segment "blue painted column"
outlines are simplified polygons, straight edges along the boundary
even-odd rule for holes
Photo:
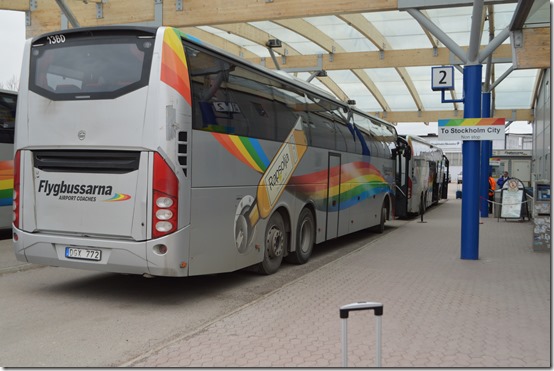
[[[480,207],[481,217],[488,218],[489,213],[488,212],[489,205],[488,204],[488,194],[489,184],[488,180],[490,172],[489,160],[492,155],[492,140],[483,140],[481,143],[481,163],[480,198]],[[482,101],[481,110],[481,118],[487,118],[491,117],[491,112],[490,108],[491,102],[491,92],[483,92],[481,96]]]
[[[477,260],[479,256],[479,189],[480,167],[480,141],[472,140],[464,140],[462,148],[463,160],[463,186],[462,209],[461,238],[461,259]],[[464,86],[464,118],[479,118],[481,115],[481,91],[482,65],[468,65],[464,67],[464,74],[463,78]]]

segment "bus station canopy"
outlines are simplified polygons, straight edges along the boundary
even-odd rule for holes
[[[475,23],[473,0],[258,0],[170,0],[0,0],[0,9],[26,11],[27,37],[67,28],[124,24],[174,26],[206,42],[269,68],[284,70],[329,92],[344,101],[353,100],[358,108],[392,122],[430,123],[444,118],[463,117],[463,102],[441,103],[441,92],[431,90],[431,68],[438,66],[454,66],[454,89],[446,92],[446,100],[456,101],[463,98],[463,61],[452,50],[452,44],[465,51],[469,48],[473,25],[478,24],[481,50],[503,32],[510,34],[483,63],[483,87],[492,93],[492,117],[504,117],[508,121],[532,121],[539,88],[545,69],[550,68],[550,3],[546,0],[516,0],[476,1],[483,9]],[[433,27],[414,18],[413,11],[428,20]],[[437,28],[443,37],[437,37]]]

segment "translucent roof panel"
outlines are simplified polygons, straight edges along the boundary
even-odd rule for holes
[[[369,94],[366,86],[350,71],[328,71],[328,76],[333,79],[348,96],[351,99],[356,100],[358,108],[364,109],[361,104],[369,110],[369,107],[378,107],[377,110],[381,110],[380,106],[373,95]]]
[[[526,27],[541,26],[550,26],[550,2],[547,0],[539,0],[534,2],[532,8],[528,17],[525,22]]]
[[[261,57],[270,57],[270,54],[266,47],[258,44],[252,41],[237,35],[228,32],[223,30],[208,26],[201,26],[197,28],[202,30],[213,34],[224,39],[244,48]]]
[[[354,28],[335,16],[327,16],[323,17],[313,17],[305,18],[305,20],[314,26],[320,31],[329,36],[338,44],[347,51],[373,51],[378,50],[366,37]]]
[[[532,104],[531,100],[533,95],[534,82],[536,78],[537,72],[534,70],[515,70],[510,73],[509,77],[501,81],[495,88],[495,96],[496,108],[501,109],[505,108],[508,109],[529,108]],[[512,66],[508,64],[497,64],[495,68],[496,76],[500,76]]]
[[[427,12],[429,18],[459,46],[465,46],[469,45],[472,20],[473,7],[454,7],[452,8],[430,9]],[[512,4],[502,4],[494,7],[494,20],[495,34],[499,33],[510,24],[516,4]],[[481,44],[486,46],[489,42],[488,22],[486,22],[481,39]]]
[[[269,34],[272,38],[276,38],[289,45],[301,54],[317,54],[326,53],[326,51],[322,48],[308,39],[299,34],[273,22],[267,21],[263,21],[259,22],[250,22],[249,24]]]
[[[417,21],[406,12],[394,12],[386,12],[364,13],[363,16],[374,25],[390,44],[393,49],[403,49],[426,48],[433,47]]]
[[[376,84],[389,106],[393,110],[417,110],[417,107],[406,85],[402,80],[400,76],[394,68],[382,68],[378,69],[365,69],[364,71],[368,74],[372,81]],[[377,111],[381,109],[379,105],[373,108],[372,111]]]

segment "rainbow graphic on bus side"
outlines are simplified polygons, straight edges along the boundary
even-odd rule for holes
[[[14,170],[13,159],[8,161],[0,161],[0,206],[7,206],[12,205],[13,199],[13,184]]]
[[[327,207],[326,202],[327,198],[339,196],[340,202],[333,206],[329,204],[329,211],[334,211],[343,210],[353,206],[377,194],[390,192],[390,187],[377,168],[366,162],[359,161],[345,164],[330,168],[329,173],[331,174],[329,190],[329,195],[327,195],[327,184],[328,170],[323,170],[318,172],[297,176],[293,176],[289,184],[298,187],[301,193],[311,198],[315,201],[318,208],[323,209]]]
[[[257,139],[217,133],[212,133],[215,139],[230,153],[235,157],[256,171],[262,173],[266,170],[270,163],[270,161],[266,155]]]
[[[192,101],[191,94],[191,88],[189,79],[188,68],[182,43],[178,31],[172,28],[167,28],[164,34],[162,50],[161,73],[160,79],[167,84],[176,90],[190,105]]]
[[[115,195],[109,199],[105,200],[105,202],[112,202],[125,201],[130,199],[131,197],[130,195],[126,194],[115,193]]]
[[[289,185],[295,186],[305,197],[313,199],[318,209],[326,209],[326,198],[339,196],[341,202],[328,210],[334,211],[346,209],[377,194],[390,192],[390,186],[376,167],[366,162],[359,161],[345,164],[309,174],[292,176]],[[214,138],[230,153],[246,165],[258,172],[263,173],[270,162],[257,139],[217,133],[211,133]],[[328,196],[327,179],[331,173]]]

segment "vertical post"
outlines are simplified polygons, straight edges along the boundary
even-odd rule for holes
[[[464,140],[462,148],[463,160],[464,184],[462,202],[461,248],[461,258],[466,259],[477,260],[479,255],[479,190],[480,156],[480,142],[476,140]],[[481,114],[481,89],[482,65],[479,64],[475,65],[468,65],[464,67],[464,118],[479,118]]]
[[[378,315],[380,316],[376,316],[376,367],[380,367],[382,366],[381,361],[381,351],[382,345],[381,340],[382,342],[381,331],[382,325],[381,318],[382,316]]]
[[[344,368],[348,367],[348,360],[347,362],[348,356],[347,358],[348,353],[347,344],[348,344],[347,339],[347,318],[341,318],[342,328],[342,337],[341,335],[342,341],[342,367]]]
[[[490,172],[489,160],[492,155],[492,140],[485,140],[481,142],[481,193],[481,204],[480,202],[481,217],[487,218],[489,213],[488,212],[489,207],[488,200],[488,194],[489,184],[488,180]],[[481,97],[482,101],[481,111],[482,109],[481,117],[486,118],[491,117],[491,112],[490,108],[491,100],[491,92],[483,92]]]
[[[480,216],[484,218],[488,218],[488,191],[489,187],[488,174],[488,159],[486,158],[487,152],[487,141],[484,140],[480,142],[480,168],[479,187],[480,201],[479,205],[480,209]]]

